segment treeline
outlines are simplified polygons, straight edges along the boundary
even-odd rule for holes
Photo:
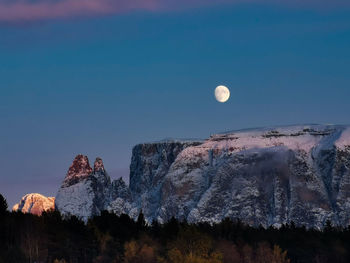
[[[185,263],[254,263],[313,262],[317,263],[330,262],[350,262],[350,228],[342,229],[334,228],[328,223],[326,228],[322,231],[297,227],[293,224],[285,225],[278,229],[272,228],[267,229],[250,227],[239,221],[233,221],[227,218],[220,223],[211,225],[205,223],[191,224],[173,219],[164,224],[154,223],[147,225],[141,212],[136,222],[126,215],[117,216],[104,210],[100,215],[89,220],[86,224],[74,216],[64,220],[58,211],[46,212],[39,216],[17,212],[8,212],[6,201],[0,194],[0,263],[19,262],[48,262],[52,263],[89,262],[97,263],[101,262],[150,263],[156,262]]]

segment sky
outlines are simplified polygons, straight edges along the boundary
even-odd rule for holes
[[[350,2],[341,0],[331,1],[224,0],[220,1],[198,0],[181,1],[141,0],[132,1],[120,0],[0,0],[0,191],[7,199],[10,206],[19,201],[24,194],[35,192],[54,197],[76,154],[87,154],[91,165],[98,155],[104,160],[106,170],[113,179],[122,177],[128,182],[131,151],[135,144],[171,138],[206,138],[214,133],[243,128],[310,123],[349,124],[350,102]],[[218,84],[230,87],[231,99],[225,103],[216,102],[213,91]]]

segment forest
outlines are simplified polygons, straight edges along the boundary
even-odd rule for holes
[[[19,262],[79,263],[84,262],[101,263],[99,262],[144,263],[203,263],[266,263],[313,262],[317,263],[332,262],[350,262],[350,227],[344,228],[333,227],[328,221],[323,230],[309,229],[298,227],[292,222],[278,229],[271,227],[266,229],[262,227],[255,228],[244,224],[238,220],[226,219],[217,224],[180,222],[174,218],[164,224],[153,222],[147,225],[141,212],[136,220],[131,219],[128,215],[117,215],[104,211],[98,216],[93,217],[86,223],[73,216],[64,219],[58,211],[45,212],[40,216],[18,212],[9,212],[6,199],[0,194],[0,263]]]

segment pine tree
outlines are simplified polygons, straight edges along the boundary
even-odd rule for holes
[[[7,212],[8,205],[6,200],[3,196],[3,195],[0,194],[0,216],[2,216],[6,214]]]
[[[141,210],[139,215],[137,219],[137,224],[140,230],[143,230],[145,228],[146,224],[146,223],[143,212],[141,211],[143,210]]]

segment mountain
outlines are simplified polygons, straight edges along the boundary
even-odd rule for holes
[[[125,184],[119,180],[112,182],[105,169],[101,158],[96,158],[93,170],[90,166],[88,157],[80,154],[76,156],[72,164],[68,170],[67,174],[56,196],[55,207],[64,215],[75,215],[86,221],[90,217],[99,214],[102,210],[106,210],[109,205],[120,197],[126,202],[127,198],[128,188]],[[120,213],[124,213],[128,211],[120,210]]]
[[[55,201],[55,197],[46,197],[40,194],[36,193],[32,193],[26,195],[21,199],[19,203],[14,205],[12,209],[14,211],[20,211],[24,213],[31,213],[37,215],[41,215],[43,211],[54,210],[55,206],[54,205]]]
[[[56,207],[65,214],[73,214],[85,219],[105,209],[118,213],[126,213],[135,218],[142,209],[148,223],[155,219],[162,223],[174,217],[191,222],[217,222],[227,217],[239,219],[253,226],[279,226],[284,223],[294,222],[295,224],[321,228],[328,219],[335,225],[347,226],[350,222],[350,127],[337,125],[303,125],[295,126],[266,128],[235,131],[212,135],[205,141],[185,141],[173,140],[136,145],[133,149],[130,167],[130,186],[126,186],[122,179],[112,182],[105,171],[96,173],[96,163],[94,169],[89,168],[87,157],[81,155],[77,156],[68,172],[56,198]]]

